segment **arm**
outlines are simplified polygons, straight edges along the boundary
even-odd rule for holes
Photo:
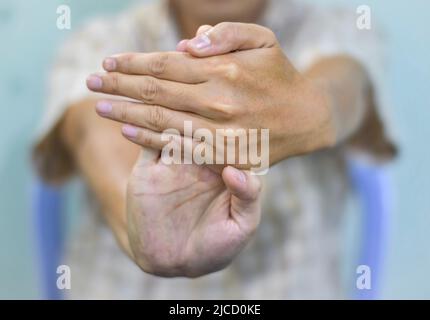
[[[235,23],[221,23],[208,32],[199,35],[194,39],[181,42],[182,52],[116,55],[105,61],[106,74],[89,77],[88,86],[94,91],[127,96],[144,103],[118,103],[114,101],[103,101],[98,110],[101,116],[136,126],[131,135],[125,132],[126,137],[137,144],[158,149],[164,147],[159,134],[170,127],[184,134],[183,121],[192,121],[196,127],[206,128],[213,132],[219,128],[265,128],[270,129],[270,142],[269,159],[270,165],[290,157],[306,154],[353,140],[366,148],[373,143],[370,139],[362,139],[363,129],[368,127],[368,123],[375,120],[376,112],[372,104],[371,83],[363,67],[352,58],[345,56],[334,56],[320,61],[304,73],[298,72],[285,55],[272,32],[260,26]],[[236,163],[239,168],[251,168],[249,163],[244,165]],[[200,37],[204,37],[205,46],[201,46]],[[144,135],[149,135],[152,139],[139,139]]]
[[[125,201],[127,180],[139,149],[122,138],[118,126],[114,123],[101,119],[94,113],[94,100],[84,100],[70,107],[65,115],[60,128],[61,138],[71,154],[80,172],[89,185],[101,204],[106,220],[112,229],[116,238],[121,246],[130,257],[132,257],[127,235],[127,223],[125,209]]]
[[[166,166],[157,161],[159,153],[155,151],[144,150],[145,156],[136,157],[140,149],[121,137],[118,124],[98,117],[94,111],[94,101],[88,100],[72,106],[66,114],[61,129],[61,136],[73,156],[82,175],[98,198],[104,210],[105,217],[120,245],[129,256],[143,271],[162,276],[182,276],[195,277],[219,270],[228,265],[247,243],[260,222],[260,182],[258,178],[229,167],[224,170],[221,176],[202,166]]]
[[[347,56],[336,56],[321,60],[306,71],[304,75],[318,86],[327,94],[334,132],[334,137],[333,144],[337,145],[349,140],[361,127],[370,109],[374,107],[370,102],[371,82],[366,72],[362,66],[353,59]]]
[[[325,146],[334,146],[345,142],[355,147],[366,149],[376,155],[389,158],[396,154],[396,148],[384,138],[384,127],[377,112],[373,94],[373,86],[365,68],[353,58],[346,55],[340,55],[322,59],[305,71],[303,75],[317,85],[325,95],[329,105],[330,115],[333,131],[333,140]],[[190,40],[182,40],[177,47],[177,51],[187,52],[197,57],[206,57],[226,53],[239,49],[266,46],[270,39],[270,35],[266,34],[259,37],[256,31],[254,36],[247,35],[245,27],[239,32],[233,37],[229,37],[234,28],[234,24],[225,23],[214,27],[205,25],[200,27],[197,32],[196,37]],[[198,47],[199,36],[210,40],[211,45],[202,49]]]
[[[320,61],[307,70],[304,75],[318,85],[326,93],[330,102],[330,107],[333,120],[333,125],[335,134],[334,145],[345,144],[355,149],[368,152],[375,156],[380,160],[392,159],[397,153],[397,149],[386,137],[384,130],[384,125],[381,120],[375,102],[373,85],[367,72],[362,65],[352,58],[347,56],[334,56]]]

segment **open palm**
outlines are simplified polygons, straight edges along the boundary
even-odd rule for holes
[[[127,206],[129,236],[131,247],[137,263],[146,272],[163,276],[182,276],[195,277],[219,270],[227,266],[246,244],[260,222],[260,182],[257,177],[231,167],[225,168],[221,175],[204,166],[193,165],[165,165],[159,159],[159,152],[144,149],[135,165],[129,180],[127,192]]]

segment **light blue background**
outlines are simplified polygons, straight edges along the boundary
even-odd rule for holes
[[[33,259],[32,239],[29,215],[29,186],[31,179],[31,172],[29,168],[29,146],[42,111],[45,92],[44,82],[57,45],[71,32],[56,29],[56,7],[61,4],[69,4],[72,9],[72,30],[84,20],[97,13],[114,12],[134,1],[128,0],[71,0],[67,1],[49,0],[1,0],[0,5],[0,104],[1,108],[0,133],[0,298],[37,298],[37,283]],[[430,150],[428,140],[430,136],[430,100],[429,96],[430,62],[430,2],[422,0],[396,1],[382,0],[367,0],[373,11],[373,21],[384,29],[389,38],[389,62],[391,69],[386,83],[391,93],[392,107],[401,149],[401,156],[393,167],[396,195],[395,213],[383,293],[383,298],[430,298],[430,230]],[[339,3],[356,7],[364,2],[347,0],[317,0],[319,4]]]

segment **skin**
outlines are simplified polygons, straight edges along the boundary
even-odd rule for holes
[[[203,59],[190,57],[188,53],[165,53],[145,54],[135,53],[115,56],[115,68],[110,68],[108,73],[89,77],[88,86],[94,91],[124,96],[143,101],[145,103],[132,103],[109,101],[101,101],[102,106],[110,105],[113,112],[106,112],[107,109],[98,108],[100,115],[148,129],[139,134],[140,129],[123,132],[133,141],[150,148],[162,147],[161,132],[170,128],[177,129],[183,134],[184,120],[192,121],[194,128],[207,128],[215,134],[215,129],[242,128],[270,128],[270,163],[273,164],[288,157],[307,153],[331,145],[334,139],[328,102],[324,92],[298,73],[282,52],[273,34],[267,29],[255,25],[235,24],[227,24],[216,26],[212,35],[214,43],[231,41],[244,49],[227,55],[211,56]],[[248,34],[250,38],[229,40],[224,34],[231,34],[234,27],[239,30],[232,33]],[[234,51],[236,46],[226,46],[210,52],[212,54]],[[252,47],[261,48],[254,50],[245,50]],[[152,139],[143,139],[150,134]],[[157,66],[156,70],[150,66]]]
[[[176,276],[196,277],[219,270],[227,266],[246,244],[258,226],[261,214],[260,207],[260,193],[261,185],[258,178],[230,167],[223,170],[222,176],[204,166],[190,165],[165,165],[159,161],[159,152],[151,150],[141,156],[134,168],[128,184],[127,201],[127,209],[129,224],[128,230],[131,248],[137,263],[145,271],[153,274],[167,277]]]
[[[136,125],[124,127],[123,133],[130,140],[143,146],[159,149],[165,145],[161,133],[165,130],[172,128],[183,134],[184,121],[192,121],[194,129],[203,128],[209,129],[215,135],[217,129],[270,128],[270,165],[290,157],[305,154],[335,145],[350,135],[351,131],[356,130],[364,116],[365,109],[359,99],[365,92],[367,80],[364,70],[350,58],[336,57],[316,66],[303,75],[296,70],[282,51],[273,33],[266,28],[252,24],[232,23],[221,23],[210,30],[211,45],[205,49],[198,48],[199,35],[186,44],[185,52],[151,53],[132,53],[117,55],[104,61],[105,74],[91,75],[88,80],[88,87],[94,91],[133,98],[144,103],[102,100],[97,107],[99,114],[110,119]],[[342,84],[343,80],[352,86],[345,91],[333,93],[332,87]],[[242,165],[237,167],[249,169],[251,164]],[[351,71],[358,76],[353,79],[349,77]],[[204,32],[203,37],[209,38]]]
[[[210,36],[211,46],[199,51],[195,39],[182,41],[178,46],[179,53],[126,54],[114,57],[115,65],[112,71],[112,60],[103,62],[108,73],[91,77],[87,84],[92,90],[138,99],[134,104],[110,100],[111,112],[98,108],[99,116],[136,125],[133,135],[130,130],[121,129],[128,140],[155,150],[142,149],[120,137],[118,124],[96,116],[91,106],[95,101],[85,100],[70,107],[60,128],[62,138],[80,170],[102,205],[108,222],[123,249],[144,271],[163,276],[198,276],[224,268],[241,251],[257,228],[260,218],[260,181],[249,173],[232,167],[225,167],[220,175],[204,166],[188,165],[165,166],[159,160],[160,145],[156,145],[157,135],[165,127],[174,127],[185,119],[192,119],[194,123],[211,129],[221,126],[271,129],[271,164],[291,156],[307,153],[335,145],[350,138],[362,124],[369,109],[368,94],[369,81],[362,67],[349,57],[334,57],[320,61],[304,74],[299,74],[284,55],[270,30],[250,24],[219,24],[208,34],[208,25],[197,30],[198,25],[208,23],[215,24],[223,20],[222,15],[204,13],[206,1],[194,1],[193,11],[185,11],[185,1],[172,1],[184,37],[194,34]],[[233,11],[238,15],[230,20],[246,22],[256,16],[265,1],[253,1],[259,5],[248,15],[248,0],[222,1],[227,5],[237,5]],[[180,24],[182,12],[187,12],[190,23]]]
[[[264,11],[267,4],[267,0],[180,0],[169,0],[170,4],[179,29],[184,39],[189,38],[193,38],[198,28],[203,25],[215,25],[222,21],[254,23],[259,18],[259,14]]]

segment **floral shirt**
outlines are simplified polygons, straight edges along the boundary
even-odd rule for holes
[[[219,272],[195,279],[176,278],[165,279],[145,274],[120,250],[110,230],[103,220],[99,207],[90,191],[78,229],[71,237],[66,254],[66,262],[71,268],[73,282],[69,297],[83,299],[123,298],[140,299],[164,298],[171,299],[203,299],[338,298],[344,298],[340,269],[341,247],[340,228],[349,186],[344,164],[346,148],[340,147],[333,149],[287,160],[271,168],[265,180],[262,224],[249,244],[230,266]],[[46,111],[38,137],[38,145],[56,135],[55,128],[68,106],[91,95],[84,84],[87,75],[100,69],[102,59],[111,54],[127,51],[173,51],[179,38],[169,13],[167,1],[163,0],[146,5],[136,6],[114,17],[96,19],[75,34],[62,46],[52,70]],[[357,16],[354,10],[320,8],[302,1],[286,0],[271,0],[259,24],[268,26],[275,32],[288,57],[299,70],[304,70],[321,58],[345,54],[352,56],[364,66],[372,78],[376,94],[374,99],[382,118],[386,121],[387,111],[381,108],[383,97],[380,84],[383,67],[380,40],[373,30],[359,30],[356,25]],[[37,162],[48,170],[62,159],[59,149],[47,147],[36,151]]]

